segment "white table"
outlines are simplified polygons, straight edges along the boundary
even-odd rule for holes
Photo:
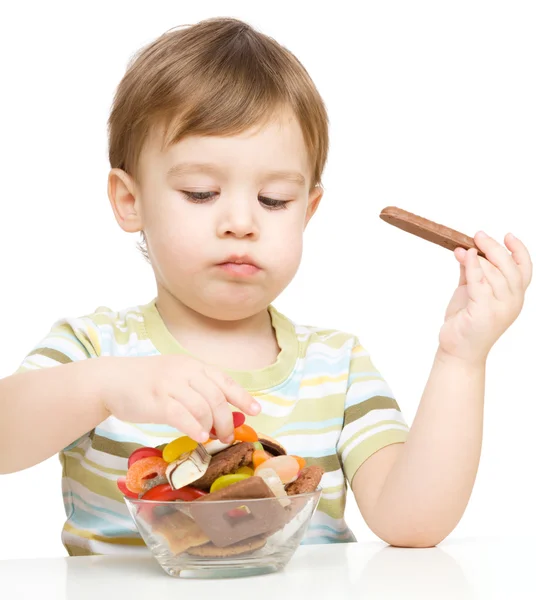
[[[324,600],[339,600],[350,598],[357,600],[388,599],[404,600],[483,599],[519,600],[536,598],[536,551],[530,539],[489,539],[450,540],[433,549],[395,549],[380,543],[363,543],[305,546],[300,547],[285,570],[274,574],[235,579],[205,580],[186,580],[169,577],[151,557],[83,557],[0,561],[0,598],[74,600],[130,600],[134,599],[153,600],[169,599],[180,600],[196,600],[200,598],[270,600],[313,598],[323,595]]]

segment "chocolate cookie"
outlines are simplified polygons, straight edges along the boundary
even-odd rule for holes
[[[224,548],[216,546],[210,542],[203,545],[191,548],[188,550],[188,554],[200,557],[212,557],[216,558],[240,555],[255,551],[263,547],[266,543],[266,536],[257,536],[244,541]]]
[[[394,206],[390,206],[383,209],[380,214],[380,218],[386,222],[416,236],[453,251],[458,247],[466,249],[475,248],[480,256],[485,256],[477,247],[473,238],[448,227],[439,224]]]
[[[215,454],[212,458],[205,474],[200,478],[191,484],[191,485],[204,491],[208,491],[215,480],[221,476],[233,473],[238,469],[251,463],[254,450],[253,444],[249,442],[239,442],[222,451]]]
[[[265,451],[272,456],[278,456],[287,454],[285,448],[276,440],[264,434],[259,434],[259,441],[262,445]]]
[[[297,479],[285,487],[286,491],[289,496],[305,493],[309,493],[316,490],[324,473],[324,469],[317,465],[311,465],[302,469]]]

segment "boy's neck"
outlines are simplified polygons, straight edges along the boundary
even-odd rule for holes
[[[275,361],[280,351],[272,325],[271,318],[267,308],[251,317],[234,321],[223,321],[209,318],[186,306],[159,285],[156,306],[161,317],[170,333],[185,350],[207,363],[233,370],[248,370],[265,368]]]

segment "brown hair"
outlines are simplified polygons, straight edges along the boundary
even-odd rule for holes
[[[307,71],[293,54],[274,40],[241,20],[225,17],[206,19],[196,24],[166,32],[135,55],[117,89],[108,123],[110,164],[112,168],[120,168],[135,177],[139,158],[143,145],[152,129],[159,125],[164,127],[164,146],[172,145],[188,135],[234,135],[265,123],[281,108],[290,107],[300,124],[309,155],[312,174],[311,188],[320,184],[328,152],[328,116],[322,99]]]

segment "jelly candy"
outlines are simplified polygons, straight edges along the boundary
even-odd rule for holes
[[[300,468],[300,472],[306,466],[306,462],[304,458],[300,456],[292,455],[291,456],[297,460]]]
[[[271,458],[271,455],[266,452],[267,451],[261,450],[255,450],[253,453],[252,457],[252,461],[254,469],[255,469],[264,462]]]
[[[132,452],[128,460],[128,468],[134,463],[142,458],[145,458],[151,456],[157,456],[162,457],[162,450],[157,448],[149,447],[143,447],[139,448]]]
[[[246,474],[250,476],[252,476],[254,475],[254,471],[251,467],[245,466],[243,466],[236,470],[236,473],[239,474]]]
[[[257,442],[253,442],[253,445],[256,450],[264,450],[264,448],[261,442],[259,441],[255,441]]]
[[[210,488],[211,493],[216,491],[248,478],[251,476],[244,473],[234,473],[236,474],[223,475],[216,479],[212,484]]]
[[[240,427],[235,428],[234,432],[235,440],[239,441],[252,442],[258,442],[258,436],[253,428],[244,423]]]
[[[171,463],[178,459],[184,453],[192,451],[197,447],[198,443],[194,440],[187,436],[182,436],[167,444],[163,451],[162,456],[166,462]]]
[[[126,486],[126,477],[119,477],[117,480],[117,486],[123,495],[124,495],[131,498],[138,498],[138,494],[135,493],[130,491]]]
[[[284,484],[290,483],[296,479],[300,470],[300,466],[297,460],[293,456],[285,455],[273,457],[260,464],[255,470],[255,475],[260,475],[260,471],[269,468],[274,470]]]
[[[190,486],[186,486],[180,489],[176,490],[173,489],[170,484],[162,484],[154,487],[145,493],[142,497],[143,500],[166,501],[173,501],[177,500],[186,501],[192,501],[205,495],[207,493]]]
[[[166,470],[168,464],[163,458],[156,456],[143,458],[137,461],[128,469],[125,482],[127,487],[131,492],[138,493],[143,491],[143,481],[152,475],[161,476],[165,476]]]

